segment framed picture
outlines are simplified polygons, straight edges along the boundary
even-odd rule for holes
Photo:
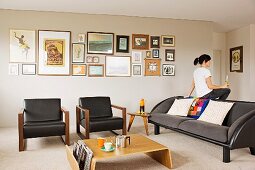
[[[160,76],[160,72],[161,70],[160,71],[161,67],[160,69],[161,63],[161,59],[145,59],[145,76]]]
[[[79,34],[78,35],[78,42],[81,43],[85,43],[85,34],[81,33]]]
[[[19,64],[15,63],[9,63],[9,75],[19,75]]]
[[[151,51],[146,51],[146,58],[151,58]]]
[[[243,46],[238,46],[240,47],[231,48],[230,51],[230,72],[243,72]]]
[[[132,63],[141,63],[142,61],[142,52],[132,51]]]
[[[99,57],[98,56],[94,56],[93,59],[93,63],[99,63]]]
[[[24,63],[35,62],[35,31],[27,30],[12,30],[11,28],[10,33],[10,62],[20,62]]]
[[[165,76],[174,76],[175,74],[175,65],[169,64],[163,64],[162,67],[162,75]]]
[[[141,34],[132,34],[132,48],[135,49],[144,50],[148,50],[149,48],[149,35]]]
[[[22,74],[25,75],[36,75],[36,64],[22,64]]]
[[[72,46],[72,63],[84,63],[85,49],[85,45],[83,44],[77,43],[73,43]]]
[[[161,38],[162,46],[167,46],[174,47],[175,45],[175,36],[171,35],[162,35]]]
[[[72,67],[72,75],[75,76],[86,76],[86,70],[87,72],[86,64],[73,64]]]
[[[152,48],[160,48],[160,37],[158,36],[151,36],[150,39],[151,37],[150,42],[151,49]]]
[[[86,58],[86,62],[89,63],[93,63],[93,56],[87,56]]]
[[[112,33],[93,32],[92,32],[88,32],[87,35],[87,53],[90,54],[113,54],[114,49],[113,44],[114,46],[114,34]]]
[[[130,57],[120,56],[106,56],[105,61],[106,72],[106,76],[113,76],[124,77],[131,76],[131,59]]]
[[[88,76],[91,77],[104,77],[104,65],[102,64],[89,64],[88,67]]]
[[[132,64],[132,76],[142,76],[142,64]]]
[[[69,31],[55,31],[43,30],[39,30],[38,33],[38,64],[38,74],[41,75],[69,75],[70,73],[70,40],[71,32]]]
[[[155,58],[159,58],[159,49],[153,49],[152,52],[152,57]]]
[[[121,35],[117,35],[116,37],[117,41],[116,46],[116,52],[127,53],[129,53],[129,36]]]
[[[173,49],[165,49],[165,61],[174,61],[175,59],[175,50]]]

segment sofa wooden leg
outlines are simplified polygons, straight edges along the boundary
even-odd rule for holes
[[[154,134],[156,135],[160,134],[160,127],[158,125],[154,125]]]
[[[250,149],[250,153],[253,155],[255,155],[255,147],[249,147]]]
[[[227,147],[223,147],[223,162],[225,163],[229,163],[230,161],[230,149]]]

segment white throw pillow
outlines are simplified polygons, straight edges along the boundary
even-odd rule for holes
[[[194,99],[175,99],[174,103],[173,104],[169,110],[167,114],[174,115],[183,116],[187,116],[189,109]]]
[[[223,122],[228,112],[232,107],[234,103],[230,102],[223,102],[210,100],[209,103],[204,111],[201,116],[200,116],[198,120],[199,120],[215,124],[222,125]]]

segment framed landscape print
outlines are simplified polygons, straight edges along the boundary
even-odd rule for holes
[[[243,72],[243,46],[238,46],[240,47],[231,48],[230,51],[230,72]]]
[[[89,64],[88,67],[88,76],[91,77],[104,77],[104,65],[102,64]]]
[[[132,64],[132,76],[142,76],[142,64]]]
[[[148,50],[149,48],[149,35],[141,34],[132,34],[132,48],[135,49],[144,50]]]
[[[35,75],[36,73],[36,64],[22,64],[22,74],[25,75]]]
[[[106,56],[105,61],[106,72],[106,76],[113,76],[124,77],[131,76],[131,59],[130,57],[120,56]]]
[[[151,45],[150,44],[151,48],[160,48],[160,37],[158,36],[152,36],[149,38],[151,38],[150,43]]]
[[[11,29],[10,32],[10,62],[20,62],[24,63],[35,62],[35,31],[27,30],[17,30]]]
[[[175,50],[173,49],[165,49],[165,61],[174,61],[175,59]]]
[[[161,69],[160,65],[161,67],[161,59],[145,59],[145,76],[160,76]]]
[[[152,57],[155,58],[159,58],[159,49],[153,49],[152,52]]]
[[[38,75],[69,75],[70,73],[70,40],[71,32],[69,31],[55,31],[43,30],[39,30],[38,33]]]
[[[175,74],[175,65],[169,64],[163,64],[162,67],[162,75],[165,76],[174,76]]]
[[[72,75],[75,76],[86,76],[86,70],[87,72],[86,64],[73,64],[72,67]]]
[[[121,35],[117,35],[116,37],[117,41],[116,39],[117,42],[116,45],[116,52],[127,53],[129,53],[129,36]]]
[[[161,38],[162,46],[167,46],[174,47],[175,45],[175,36],[171,35],[162,35]]]
[[[112,33],[93,32],[92,32],[88,32],[87,35],[87,53],[90,54],[113,54],[114,49],[113,44],[114,46],[114,34]]]
[[[9,63],[9,75],[19,75],[19,64],[15,63]]]
[[[84,63],[85,49],[85,45],[83,44],[77,43],[73,43],[72,46],[72,63]]]
[[[142,52],[134,51],[132,51],[132,63],[141,63],[142,61]]]

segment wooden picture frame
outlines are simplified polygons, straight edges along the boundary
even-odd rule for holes
[[[87,35],[87,53],[90,54],[113,54],[114,52],[114,33],[98,32],[88,32]]]
[[[70,31],[66,31],[44,30],[38,30],[38,75],[50,75],[54,76],[59,75],[70,75],[70,52],[71,42],[70,44],[71,37],[71,33]]]
[[[239,47],[230,48],[230,72],[241,72],[239,73],[243,72],[243,46],[239,46]]]
[[[88,64],[88,76],[91,77],[104,77],[104,65],[102,64]]]
[[[161,59],[145,59],[145,76],[160,76],[161,68]]]
[[[22,64],[22,75],[36,75],[36,64]]]
[[[150,51],[146,51],[146,58],[151,58],[152,56],[152,52]]]
[[[149,50],[149,35],[143,34],[132,34],[132,49],[145,50]]]
[[[72,64],[72,75],[75,76],[86,76],[87,72],[87,65],[85,64]]]
[[[105,59],[105,73],[106,77],[130,77],[131,75],[131,57],[127,56],[106,56]]]
[[[163,64],[162,67],[162,75],[165,76],[174,76],[175,74],[175,65],[171,64]]]
[[[160,36],[151,36],[150,39],[150,47],[153,48],[160,48]]]
[[[165,49],[165,61],[175,61],[175,49]]]
[[[163,35],[162,34],[161,39],[162,46],[170,47],[174,47],[175,45],[175,36],[171,35]]]
[[[129,36],[123,35],[117,35],[116,38],[116,52],[123,53],[129,53]]]
[[[85,61],[85,45],[80,43],[72,43],[72,63],[84,63]]]

